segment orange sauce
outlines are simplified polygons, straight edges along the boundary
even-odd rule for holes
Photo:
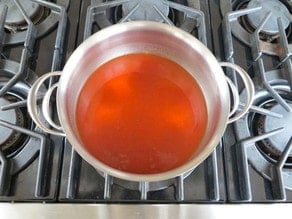
[[[168,59],[156,55],[144,53],[138,53],[121,56],[109,61],[96,69],[86,82],[79,95],[76,112],[76,121],[80,136],[85,148],[96,158],[111,167],[124,171],[133,173],[146,174],[158,173],[172,169],[181,165],[190,159],[191,155],[195,152],[206,130],[207,118],[207,110],[203,94],[196,81],[190,76],[186,70],[176,63]]]

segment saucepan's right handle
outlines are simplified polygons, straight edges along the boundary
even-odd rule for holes
[[[227,77],[226,78],[227,81],[230,88],[231,94],[233,98],[233,106],[230,112],[229,117],[228,123],[231,123],[239,119],[245,115],[248,111],[250,108],[252,104],[255,91],[254,90],[254,85],[250,77],[246,71],[244,69],[237,65],[232,63],[226,62],[220,62],[221,67],[227,67],[231,68],[237,72],[240,77],[241,77],[246,90],[247,95],[246,102],[244,107],[240,112],[236,113],[238,109],[239,105],[239,96],[238,91],[236,87],[232,81]]]
[[[52,72],[45,74],[38,78],[32,86],[28,94],[27,103],[28,112],[33,120],[41,129],[47,133],[60,136],[65,136],[65,134],[61,126],[56,124],[51,118],[50,113],[50,102],[51,96],[54,90],[58,88],[58,83],[55,84],[50,87],[43,96],[39,96],[39,91],[43,83],[49,78],[56,76],[60,76],[62,72]],[[38,102],[40,98],[44,98],[42,100],[41,106],[42,104],[41,112],[46,122],[45,122],[40,118],[40,114],[38,111]]]

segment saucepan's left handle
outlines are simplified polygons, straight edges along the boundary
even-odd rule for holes
[[[38,78],[32,86],[28,94],[27,103],[28,111],[31,117],[36,124],[44,131],[50,134],[62,136],[66,136],[65,135],[61,126],[56,124],[51,118],[50,111],[50,99],[54,90],[58,87],[58,83],[55,84],[50,87],[43,96],[39,96],[39,92],[40,88],[42,85],[48,78],[56,76],[60,76],[62,72],[51,72],[46,74],[45,74]],[[41,97],[42,99],[42,106],[41,111],[44,118],[46,122],[44,122],[40,115],[38,111],[38,101]]]
[[[234,69],[242,79],[244,85],[246,90],[247,95],[246,96],[246,102],[244,108],[240,110],[241,111],[237,113],[237,111],[239,107],[239,96],[238,91],[236,87],[232,81],[227,77],[226,78],[227,81],[230,88],[231,94],[233,98],[233,106],[230,112],[229,117],[228,123],[231,123],[239,119],[245,115],[247,113],[251,106],[253,101],[254,93],[254,85],[250,77],[246,71],[244,69],[237,65],[232,63],[226,62],[220,62],[219,64],[223,67],[228,67]]]

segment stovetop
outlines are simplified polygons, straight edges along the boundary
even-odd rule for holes
[[[61,0],[52,1],[36,0],[16,1],[1,1],[0,6],[0,106],[0,200],[7,202],[109,203],[193,203],[292,202],[292,176],[291,105],[292,70],[291,55],[292,48],[291,1],[238,0],[156,1],[136,1],[118,0],[114,1],[90,0],[77,1]],[[141,19],[153,20],[177,26],[190,33],[201,41],[211,50],[218,60],[233,62],[241,66],[248,71],[256,86],[256,95],[251,109],[244,118],[228,126],[222,139],[212,154],[200,165],[192,171],[168,181],[155,182],[130,182],[107,175],[93,168],[76,153],[66,139],[46,134],[37,127],[29,117],[26,107],[26,98],[29,89],[38,76],[51,71],[62,70],[66,60],[83,40],[101,29],[119,22],[127,22]],[[243,104],[246,94],[241,82],[231,70],[225,72],[233,80],[240,92],[240,99]],[[40,89],[44,91],[58,79],[53,79]],[[53,103],[52,114],[57,114]]]

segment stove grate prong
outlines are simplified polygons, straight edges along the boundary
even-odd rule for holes
[[[6,4],[3,8],[3,9],[0,16],[0,52],[2,52],[3,46],[5,35],[5,22],[7,15],[8,10],[8,6]]]
[[[118,21],[118,23],[122,23],[127,21],[130,20],[130,19],[133,14],[140,6],[141,5],[137,4],[128,12],[130,13],[127,14]]]
[[[66,198],[69,199],[75,199],[77,195],[78,185],[79,180],[80,176],[81,161],[81,157],[80,156],[76,151],[72,149],[71,153],[70,166],[68,178],[68,186],[66,192]]]
[[[166,23],[170,25],[174,25],[174,23],[166,16],[160,11],[162,10],[158,10],[160,9],[155,6],[152,7],[155,9],[155,10],[161,17],[165,22]]]
[[[205,45],[207,45],[206,31],[205,20],[205,16],[203,12],[199,10],[180,4],[170,1],[163,0],[163,3],[169,6],[169,7],[182,12],[186,15],[184,16],[191,18],[195,20],[197,24],[196,25],[198,29],[198,39]]]
[[[276,166],[277,166],[278,169],[282,169],[287,159],[292,148],[292,137],[291,137],[283,152],[282,153],[280,158]]]
[[[281,50],[280,57],[280,63],[275,67],[279,68],[282,64],[284,67],[286,75],[287,73],[287,78],[291,89],[292,91],[292,64],[291,60],[292,54],[292,48],[290,47],[289,46],[288,40],[286,36],[286,34],[281,18],[278,18],[277,20],[279,29]]]
[[[283,65],[284,65],[284,71],[287,76],[288,81],[290,88],[291,91],[292,89],[292,62],[291,58],[290,58],[286,60]]]
[[[10,168],[9,167],[9,162],[6,158],[2,152],[1,150],[0,152],[0,196],[7,195],[9,194],[11,177],[9,173]]]
[[[247,150],[246,150],[249,145],[247,142],[242,142],[239,144],[235,144],[236,149],[237,169],[238,173],[238,178],[239,194],[241,198],[242,201],[250,202],[252,199],[252,194],[250,176],[249,167],[248,163]]]
[[[92,36],[92,27],[95,21],[94,18],[97,14],[101,14],[105,13],[106,10],[114,7],[122,5],[124,3],[129,2],[129,0],[115,0],[117,1],[103,2],[105,3],[95,4],[91,4],[87,9],[87,14],[85,24],[85,28],[83,38],[84,40],[88,38],[91,34]]]
[[[260,35],[259,35],[265,25],[271,16],[272,14],[272,12],[269,12],[260,23],[260,24],[256,30],[255,30],[253,34],[250,35],[251,40],[250,38],[251,43],[253,46],[251,48],[252,52],[253,60],[256,61],[261,57],[263,53],[260,46]]]
[[[140,199],[143,200],[147,200],[148,193],[149,189],[149,182],[139,182],[139,188],[141,195]]]
[[[219,191],[219,182],[218,177],[219,179],[218,172],[218,166],[217,153],[215,149],[207,159],[206,166],[207,178],[206,176],[207,182],[207,186],[209,198],[210,201],[219,201],[219,196],[220,198]],[[221,140],[218,146],[221,147],[223,146],[223,141]]]
[[[177,177],[176,178],[175,191],[176,199],[180,201],[183,201],[184,199],[184,177],[185,176],[181,175]]]
[[[250,145],[254,145],[253,144],[259,141],[261,141],[272,136],[277,134],[285,130],[283,129],[285,128],[278,128],[269,132],[267,132],[263,134],[247,138],[241,140],[241,143],[246,146]]]
[[[269,116],[277,118],[283,118],[283,115],[275,112],[273,112],[267,109],[263,108],[253,105],[250,107],[250,111],[261,114],[262,115]],[[243,103],[239,103],[239,105],[240,107],[244,107],[244,104]]]
[[[105,200],[109,200],[111,197],[111,189],[113,182],[113,177],[111,175],[104,173],[104,181],[105,179],[104,186],[104,198]]]
[[[279,31],[280,38],[279,38],[281,47],[280,60],[282,64],[284,62],[291,57],[292,53],[292,51],[290,51],[288,40],[286,36],[286,34],[282,21],[283,20],[279,17],[277,20]]]
[[[286,200],[286,195],[283,177],[283,172],[282,170],[292,148],[292,136],[289,141],[281,155],[279,160],[275,166],[273,166],[272,173],[273,180],[272,181],[272,189],[274,197],[279,200],[284,201]]]
[[[266,72],[264,66],[263,59],[261,58],[259,58],[256,62],[260,75],[262,81],[263,81],[262,83],[265,88],[276,101],[288,112],[292,112],[292,110],[288,103],[283,99],[280,95],[271,85],[268,81],[265,72]],[[260,52],[259,50],[258,52]]]
[[[0,110],[3,111],[11,110],[14,109],[18,108],[27,107],[27,99],[23,100],[21,100],[16,102],[10,103],[6,105],[0,106]],[[39,95],[39,97],[37,99],[37,104],[41,103],[42,100],[44,95]],[[53,100],[53,97],[52,98]]]
[[[277,102],[288,112],[292,112],[292,108],[289,105],[280,95],[277,91],[276,92],[274,88],[272,88],[272,87],[269,83],[265,81],[264,83],[263,81],[263,84],[265,87]]]

